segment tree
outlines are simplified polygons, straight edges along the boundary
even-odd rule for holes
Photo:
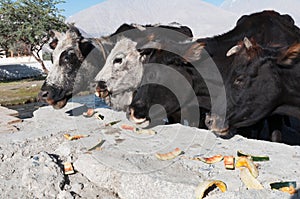
[[[58,9],[56,6],[61,3],[64,3],[64,0],[1,0],[0,5],[0,47],[7,51],[13,46],[17,43],[23,42],[30,50],[31,55],[33,55],[37,61],[41,64],[45,73],[49,73],[43,62],[42,57],[40,57],[39,53],[42,49],[43,45],[49,41],[50,35],[49,31],[54,29],[60,31],[65,31],[68,26],[64,23],[65,17],[60,14],[63,10]]]

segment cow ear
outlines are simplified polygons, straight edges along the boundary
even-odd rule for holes
[[[89,40],[83,39],[83,40],[79,42],[79,48],[81,52],[81,54],[85,57],[89,56],[88,55],[94,48],[95,47]]]
[[[78,42],[81,38],[82,40],[82,36],[78,28],[73,25],[69,24],[68,25],[69,28],[66,33],[67,37],[68,37],[74,40],[78,40]]]
[[[50,30],[49,32],[49,36],[52,38],[58,38],[56,39],[61,40],[64,34],[64,33],[59,32],[55,30]]]
[[[145,48],[141,49],[137,49],[140,55],[140,61],[143,62],[150,58],[154,51],[152,48]]]
[[[49,43],[49,47],[53,50],[55,49],[58,43],[58,39],[56,38],[55,38]]]
[[[291,67],[296,64],[300,62],[300,43],[298,43],[291,46],[284,52],[283,52],[282,56],[279,57],[277,61],[278,64],[285,67]]]
[[[55,49],[57,45],[59,40],[62,40],[63,35],[64,34],[54,30],[50,30],[49,33],[50,38],[52,38],[52,40],[49,44],[49,47],[53,50]]]
[[[152,55],[155,50],[158,49],[160,50],[162,47],[162,45],[160,43],[152,41],[149,42],[141,46],[139,45],[141,44],[137,44],[137,51],[139,52],[140,56],[140,60],[143,62]]]
[[[205,48],[205,43],[201,42],[196,42],[191,46],[190,46],[184,54],[183,57],[186,61],[191,62],[199,60],[201,57],[201,53],[202,53],[204,46]]]

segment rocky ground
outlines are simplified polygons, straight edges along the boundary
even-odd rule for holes
[[[217,189],[209,192],[207,198],[284,198],[289,199],[300,198],[300,191],[294,195],[270,189],[270,183],[280,181],[296,181],[298,190],[300,186],[300,146],[291,146],[283,144],[247,139],[240,136],[236,136],[229,140],[218,138],[212,133],[208,131],[179,125],[159,126],[153,129],[157,131],[157,135],[140,135],[128,130],[120,130],[120,124],[130,124],[123,112],[117,112],[107,109],[95,109],[104,116],[104,121],[93,117],[87,119],[81,115],[87,108],[77,103],[69,103],[64,109],[55,110],[48,106],[41,108],[34,112],[34,117],[17,124],[18,133],[0,133],[0,198],[127,198],[195,198],[195,189],[201,181],[213,179],[221,180],[227,184],[227,191],[223,193]],[[197,155],[209,157],[217,154],[228,155],[236,155],[237,149],[248,153],[266,155],[270,157],[270,161],[258,163],[259,175],[257,179],[263,186],[263,190],[248,190],[240,179],[240,169],[230,170],[225,169],[222,161],[211,165],[198,161],[186,159],[180,156],[172,160],[161,161],[156,158],[154,154],[172,151],[177,147],[183,149],[185,158]],[[71,162],[76,173],[69,175],[64,175],[63,162]],[[68,140],[64,136],[67,132],[71,135],[82,134],[90,136],[77,140]],[[94,150],[88,150],[102,140],[104,140],[103,145]],[[111,126],[104,126],[110,121],[122,120],[118,124]]]

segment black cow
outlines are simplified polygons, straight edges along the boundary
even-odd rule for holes
[[[228,109],[226,118],[219,117],[222,123],[227,125],[232,128],[237,128],[243,126],[248,126],[254,124],[261,119],[276,113],[296,117],[300,119],[300,107],[299,109],[300,97],[299,92],[300,86],[299,82],[300,72],[300,43],[296,43],[286,48],[278,49],[263,48],[252,41],[250,45],[243,45],[239,44],[239,50],[233,55],[235,66],[230,69],[230,74],[226,80],[225,83],[227,90],[227,95]],[[219,121],[214,121],[217,129],[223,128],[222,126],[218,126]],[[246,56],[249,61],[244,61]]]
[[[205,118],[205,114],[208,110],[199,108],[199,103],[203,103],[200,100],[198,103],[197,95],[201,95],[206,89],[206,85],[200,84],[204,81],[197,71],[190,62],[186,61],[186,58],[177,55],[170,51],[159,49],[143,49],[142,55],[146,56],[147,62],[143,64],[144,72],[140,87],[135,92],[131,103],[129,107],[128,117],[134,122],[141,124],[141,123],[151,121],[152,126],[162,122],[162,119],[168,119],[168,123],[183,123],[198,127],[205,128],[204,122]],[[153,106],[158,104],[163,107],[155,109]],[[199,118],[199,113],[202,116]],[[150,50],[152,52],[148,54]]]
[[[187,58],[192,57],[195,55],[199,55],[203,57],[200,60],[192,64],[201,69],[207,67],[209,71],[210,64],[216,64],[217,68],[224,80],[225,79],[230,76],[230,68],[232,68],[233,64],[236,64],[231,56],[227,57],[226,54],[228,55],[238,49],[229,49],[246,36],[257,39],[263,46],[278,48],[292,43],[296,41],[300,41],[300,31],[294,24],[293,20],[287,15],[281,15],[273,11],[264,11],[264,12],[242,17],[237,23],[237,26],[231,31],[225,34],[211,38],[200,39],[195,42],[186,44],[179,45],[179,49],[184,45],[188,45],[190,46],[186,52],[182,53]],[[153,91],[152,95],[147,95],[147,93],[139,89],[133,100],[133,102],[130,107],[131,109],[131,113],[140,120],[137,121],[143,121],[141,117],[148,111],[143,111],[142,114],[135,110],[136,105],[140,111],[144,108],[149,111],[148,107],[151,107],[146,103],[143,100],[149,101],[149,99],[156,98],[157,92]],[[210,94],[207,88],[203,89],[205,81],[195,86],[199,88],[200,95],[198,95],[199,104],[202,108],[211,109],[211,101]],[[159,101],[164,107],[171,106],[168,104],[172,103],[172,97],[168,99],[164,97],[155,101]],[[207,50],[209,56],[212,58],[213,62],[206,62],[204,57],[207,57],[202,48],[198,48],[205,43],[205,50]],[[227,136],[228,128],[214,129],[219,135]],[[244,57],[245,62],[251,61],[245,57]],[[146,96],[140,97],[143,95],[138,92],[146,94]],[[207,82],[211,81],[208,77]],[[179,103],[174,100],[173,103]],[[146,105],[143,107],[140,105],[142,104]],[[249,125],[241,125],[245,127]]]
[[[75,94],[81,91],[88,89],[88,86],[93,82],[94,78],[101,69],[109,53],[121,35],[138,40],[139,42],[148,41],[148,39],[153,33],[150,25],[143,26],[124,24],[118,28],[117,31],[110,36],[97,39],[95,38],[84,38],[76,27],[70,26],[69,30],[65,33],[57,33],[53,35],[54,39],[49,45],[54,49],[53,54],[53,66],[44,83],[39,94],[39,98],[57,109],[64,107],[69,99]],[[160,30],[170,29],[182,33],[181,35],[187,35],[183,38],[176,38],[180,41],[193,36],[191,30],[185,26],[176,27],[168,26],[158,26],[162,27]],[[163,38],[165,33],[164,30],[160,32],[155,32],[155,34]]]

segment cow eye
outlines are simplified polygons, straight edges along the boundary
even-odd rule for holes
[[[234,81],[233,84],[239,87],[242,87],[243,86],[245,81],[243,80],[245,80],[245,76],[243,75],[238,76]]]
[[[65,62],[69,62],[70,58],[68,54],[64,56],[64,60]]]
[[[115,58],[113,62],[113,64],[121,64],[122,62],[122,58]]]

